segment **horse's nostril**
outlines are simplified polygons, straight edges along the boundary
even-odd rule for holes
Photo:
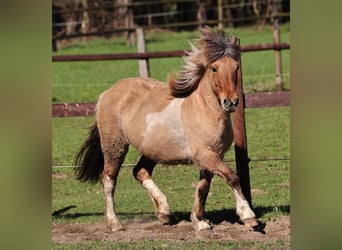
[[[235,107],[237,106],[239,102],[239,98],[233,99],[235,100],[231,101],[227,98],[224,98],[222,102],[223,104],[224,105],[228,107]]]

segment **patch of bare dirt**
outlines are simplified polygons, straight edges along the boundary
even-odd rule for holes
[[[260,231],[254,231],[238,223],[232,223],[225,221],[213,226],[211,230],[196,232],[192,227],[190,222],[183,220],[174,225],[164,225],[158,221],[129,221],[124,223],[125,231],[109,232],[107,229],[105,223],[85,224],[52,224],[52,241],[62,243],[68,243],[88,241],[102,241],[123,242],[145,240],[179,240],[191,242],[199,240],[219,240],[223,241],[240,240],[250,240],[266,242],[282,241],[290,243],[290,216],[283,216],[267,222]]]

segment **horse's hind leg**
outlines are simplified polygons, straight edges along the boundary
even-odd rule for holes
[[[133,170],[133,175],[142,185],[148,192],[149,196],[153,203],[156,216],[164,223],[170,223],[170,216],[171,212],[166,197],[156,185],[151,178],[154,167],[156,163],[150,159],[144,156],[142,156],[137,164]]]
[[[191,221],[196,231],[198,231],[211,228],[207,221],[206,222],[204,218],[205,204],[209,190],[211,181],[213,176],[213,174],[206,170],[202,169],[201,171],[200,169],[200,179],[197,185],[197,187],[195,193],[195,200],[192,211],[191,216]]]
[[[101,180],[105,196],[105,209],[104,214],[106,223],[109,230],[113,231],[122,230],[123,228],[115,213],[114,196],[115,189],[117,181],[117,177],[122,164],[128,150],[128,146],[121,142],[111,142],[111,144],[104,144],[103,148],[104,158],[104,169],[101,176]]]

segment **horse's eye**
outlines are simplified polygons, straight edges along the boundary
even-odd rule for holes
[[[215,67],[211,67],[211,71],[214,73],[218,72],[217,71],[217,68]]]

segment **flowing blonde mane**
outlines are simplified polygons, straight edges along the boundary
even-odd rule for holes
[[[236,43],[235,37],[225,38],[223,31],[215,31],[208,27],[201,28],[201,35],[199,39],[199,48],[197,48],[191,43],[191,51],[185,51],[184,64],[181,71],[175,76],[169,76],[168,80],[168,84],[171,95],[177,97],[185,97],[191,94],[195,90],[196,90],[201,79],[203,77],[208,66],[223,56],[227,56],[231,57],[235,60],[238,61],[240,57],[240,51]]]

